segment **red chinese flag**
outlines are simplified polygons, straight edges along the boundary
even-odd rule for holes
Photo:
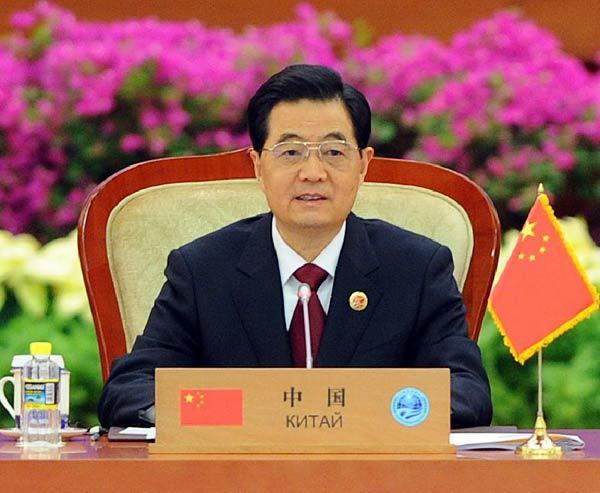
[[[492,316],[513,356],[522,364],[540,349],[598,309],[598,294],[588,279],[563,233],[545,194],[540,193],[531,210],[512,253],[490,296],[489,307]]]
[[[238,426],[243,425],[243,393],[242,389],[184,389],[180,391],[180,421],[182,426]]]

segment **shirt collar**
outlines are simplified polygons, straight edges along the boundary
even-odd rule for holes
[[[297,269],[308,262],[292,249],[282,238],[276,226],[276,219],[273,215],[272,226],[272,235],[274,248],[277,256],[282,286],[286,283]],[[345,237],[346,222],[345,220],[340,229],[331,241],[319,254],[312,262],[327,272],[329,276],[334,277],[335,272]]]

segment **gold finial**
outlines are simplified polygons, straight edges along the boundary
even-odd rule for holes
[[[539,183],[537,192],[538,194],[539,195],[545,193],[545,191],[542,183]]]

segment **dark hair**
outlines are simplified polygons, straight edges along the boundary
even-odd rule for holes
[[[284,101],[289,102],[298,101],[304,99],[316,101],[326,101],[338,99],[343,102],[349,113],[353,126],[355,137],[360,150],[368,145],[371,129],[371,112],[368,102],[362,93],[353,87],[343,82],[341,76],[335,71],[324,66],[299,64],[289,66],[272,76],[261,85],[249,102],[247,110],[247,120],[249,132],[253,148],[259,152],[263,149],[268,133],[268,119],[273,108],[279,103]]]

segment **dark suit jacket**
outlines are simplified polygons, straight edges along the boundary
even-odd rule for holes
[[[291,347],[285,325],[281,281],[271,235],[271,213],[243,220],[194,241],[170,253],[165,273],[167,278],[155,303],[143,334],[137,338],[131,353],[115,361],[99,403],[99,418],[104,426],[141,424],[138,412],[154,404],[154,367],[292,367]],[[449,367],[451,371],[452,427],[461,427],[490,424],[492,410],[489,385],[477,345],[468,338],[464,306],[452,274],[453,268],[450,250],[431,240],[378,220],[363,220],[351,214],[348,219],[345,238],[335,275],[331,301],[315,367]],[[347,301],[353,291],[362,291],[368,295],[368,307],[363,311],[353,311]]]

